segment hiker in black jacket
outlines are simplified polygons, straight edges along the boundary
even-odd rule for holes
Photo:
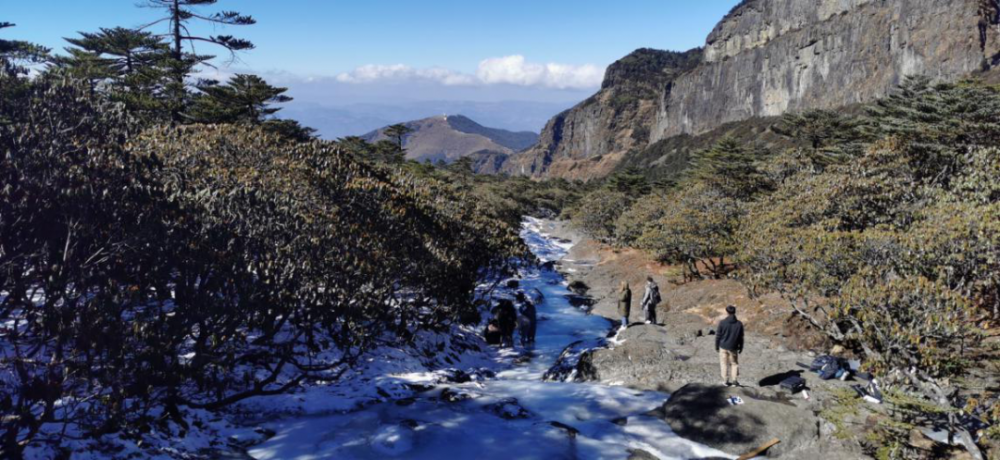
[[[736,307],[731,305],[726,308],[728,316],[718,324],[715,347],[719,353],[721,373],[726,386],[740,386],[738,379],[738,356],[742,353],[744,344],[744,330],[743,325],[736,317]]]

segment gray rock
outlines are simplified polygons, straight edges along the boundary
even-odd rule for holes
[[[530,418],[532,415],[527,409],[520,405],[516,398],[507,398],[495,403],[484,406],[484,410],[507,420],[524,419]]]
[[[690,384],[671,394],[670,400],[654,413],[670,425],[671,429],[680,436],[729,453],[740,454],[748,452],[774,438],[780,439],[781,443],[771,448],[770,455],[782,455],[799,446],[815,441],[819,437],[818,420],[811,412],[801,409],[791,402],[770,394],[763,390],[696,384]],[[732,405],[726,400],[732,396],[738,396],[745,402],[741,405]]]
[[[957,80],[997,58],[998,43],[997,19],[995,3],[976,0],[795,0],[753,0],[745,2],[719,23],[707,39],[704,64],[676,80],[661,100],[661,107],[652,131],[652,142],[676,135],[702,133],[726,123],[756,117],[776,116],[791,111],[834,108],[871,101],[884,96],[908,75],[925,75],[944,80]]]

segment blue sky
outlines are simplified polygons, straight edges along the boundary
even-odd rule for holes
[[[597,90],[605,67],[640,46],[681,51],[702,45],[709,31],[739,0],[461,0],[220,0],[219,5],[203,8],[207,12],[233,9],[256,17],[257,26],[204,29],[200,32],[230,34],[252,40],[258,48],[241,54],[240,61],[217,72],[220,79],[233,72],[258,73],[270,81],[290,87],[292,95],[319,105],[336,105],[425,100],[498,101],[517,100],[557,102],[582,100]],[[59,50],[66,45],[62,38],[102,27],[141,25],[158,18],[158,11],[135,7],[145,0],[0,0],[0,21],[15,22],[18,27],[1,32],[5,38],[27,39]]]

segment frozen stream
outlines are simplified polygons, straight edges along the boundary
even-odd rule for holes
[[[569,294],[562,276],[555,271],[534,269],[522,273],[521,290],[539,289],[545,300],[537,306],[539,319],[536,347],[529,362],[511,365],[513,352],[497,354],[500,370],[495,379],[459,384],[440,384],[410,400],[376,404],[348,414],[306,417],[278,421],[265,425],[278,434],[249,451],[256,459],[371,459],[394,458],[419,459],[626,459],[630,449],[638,448],[666,459],[688,459],[710,457],[733,458],[726,454],[676,436],[664,422],[642,414],[661,405],[669,395],[656,392],[645,392],[601,384],[545,382],[540,379],[569,344],[582,340],[596,342],[606,335],[610,323],[604,318],[587,315],[569,304],[564,295]],[[543,234],[541,221],[526,220],[522,237],[543,262],[564,258],[569,247]],[[443,389],[461,396],[457,402],[442,401],[440,397]]]

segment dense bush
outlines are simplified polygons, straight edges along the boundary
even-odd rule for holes
[[[736,244],[735,235],[742,212],[741,204],[712,187],[702,183],[696,183],[689,186],[682,186],[677,192],[645,206],[660,208],[662,216],[645,224],[641,234],[633,243],[636,247],[647,250],[662,262],[685,265],[689,276],[696,277],[702,276],[700,265],[706,265],[712,274],[718,276],[725,271],[727,258],[735,254]]]
[[[474,320],[473,287],[485,274],[507,271],[513,258],[525,254],[515,229],[483,205],[465,198],[452,185],[417,179],[403,171],[367,164],[323,142],[290,143],[258,126],[216,126],[142,129],[118,103],[72,80],[45,74],[29,81],[11,71],[0,74],[0,88],[19,87],[0,102],[0,366],[11,371],[0,376],[0,450],[5,458],[17,458],[28,443],[54,443],[63,435],[89,436],[116,431],[129,438],[182,421],[178,406],[218,408],[250,396],[277,393],[310,379],[334,379],[364,350],[384,340],[404,340],[417,328],[442,327],[461,319]]]
[[[623,192],[609,188],[601,188],[584,196],[573,208],[572,213],[574,223],[585,232],[600,241],[607,243],[615,243],[616,226],[620,217],[633,203],[635,198]]]

